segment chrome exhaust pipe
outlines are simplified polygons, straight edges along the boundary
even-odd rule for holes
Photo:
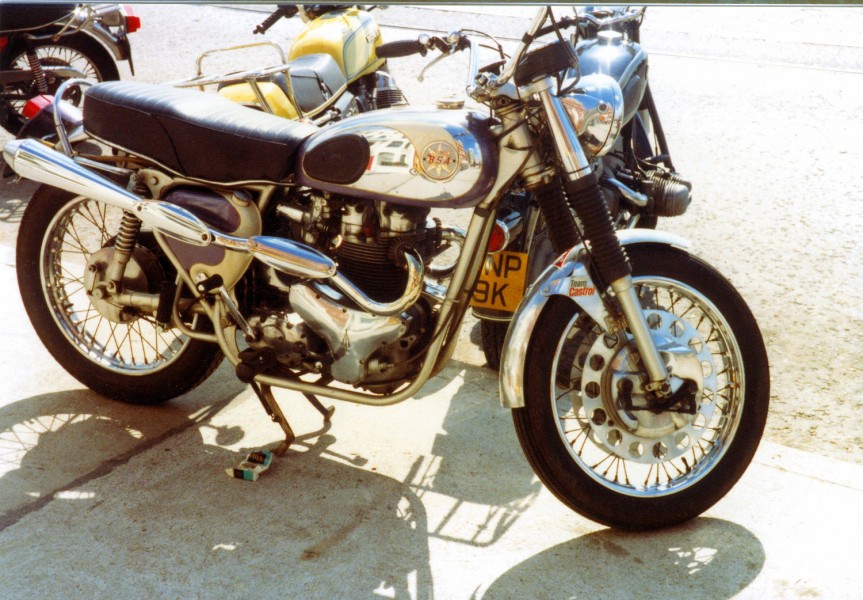
[[[214,243],[233,249],[248,251],[258,260],[279,271],[289,275],[306,279],[325,280],[367,313],[380,316],[389,316],[398,315],[418,299],[423,289],[423,265],[420,259],[409,253],[404,254],[408,274],[406,289],[400,298],[388,303],[374,301],[352,282],[337,271],[337,264],[329,257],[309,246],[289,239],[266,236],[256,236],[246,240],[215,233]]]
[[[269,266],[287,274],[302,278],[319,279],[337,276],[337,269],[334,261],[322,253],[309,246],[288,239],[265,236],[256,236],[248,239],[246,245],[249,252],[256,258]]]
[[[4,157],[8,165],[20,176],[113,206],[132,213],[146,225],[167,235],[194,245],[205,246],[211,243],[213,236],[206,224],[186,209],[166,202],[142,199],[120,186],[78,164],[72,159],[32,139],[9,141],[3,148]]]
[[[125,189],[77,164],[70,158],[33,139],[8,141],[3,150],[6,162],[16,173],[25,178],[46,184],[114,206],[127,211],[133,211],[140,198]]]
[[[405,253],[404,257],[407,265],[407,282],[405,290],[401,297],[389,303],[381,303],[370,298],[350,281],[342,275],[337,273],[330,280],[332,284],[365,311],[380,316],[389,316],[398,315],[416,302],[423,290],[423,264],[418,258],[409,253]]]

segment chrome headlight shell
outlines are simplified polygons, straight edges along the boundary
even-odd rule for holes
[[[611,150],[621,130],[624,107],[623,94],[617,81],[612,77],[602,74],[590,74],[580,79],[574,93],[565,95],[561,99],[568,115],[579,136],[579,140],[588,156],[592,158],[602,156]]]

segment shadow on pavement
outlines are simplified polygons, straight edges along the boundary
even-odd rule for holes
[[[713,600],[734,597],[751,583],[762,569],[766,559],[763,545],[751,532],[737,524],[713,518],[699,518],[685,525],[668,530],[643,534],[604,530],[589,534],[550,548],[517,565],[496,580],[480,597],[484,600],[531,597],[538,598],[614,598],[629,597],[652,598],[683,598]]]
[[[27,180],[16,181],[11,177],[0,179],[0,222],[11,223],[19,223],[29,199],[33,194],[38,186],[37,183]]]

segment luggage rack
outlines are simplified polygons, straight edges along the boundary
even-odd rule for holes
[[[312,110],[303,112],[296,99],[290,76],[290,65],[284,48],[272,40],[208,50],[202,53],[196,61],[197,75],[190,78],[167,82],[165,85],[181,88],[197,88],[203,92],[207,86],[244,83],[249,85],[260,109],[272,115],[276,112],[267,100],[259,83],[277,84],[264,80],[278,74],[284,74],[287,91],[287,100],[296,112],[298,119],[307,119],[317,122],[316,117],[323,123],[331,119],[326,116],[320,117],[337,101],[337,94]],[[278,55],[279,63],[269,67],[244,70],[221,74],[204,74],[203,65],[206,58],[219,54],[261,48],[271,48]]]

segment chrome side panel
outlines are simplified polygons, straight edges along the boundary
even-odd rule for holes
[[[564,259],[546,269],[526,293],[512,319],[504,344],[503,356],[501,361],[499,385],[502,406],[513,409],[524,407],[524,378],[526,362],[531,359],[527,353],[530,338],[541,313],[552,296],[563,296],[574,302],[603,329],[607,329],[607,312],[597,292],[586,293],[595,288],[582,253],[583,246],[579,245],[570,250]],[[630,229],[616,232],[623,246],[648,243],[674,246],[686,250],[692,245],[689,241],[673,234],[646,229]]]
[[[498,168],[497,146],[488,132],[483,118],[466,111],[401,108],[392,108],[363,114],[331,125],[312,136],[299,152],[297,170],[298,184],[359,198],[420,206],[453,208],[474,206],[483,200],[492,187]],[[356,182],[346,184],[324,182],[311,177],[303,168],[303,159],[317,146],[345,134],[359,134],[367,140],[370,148],[370,160],[365,172]]]

